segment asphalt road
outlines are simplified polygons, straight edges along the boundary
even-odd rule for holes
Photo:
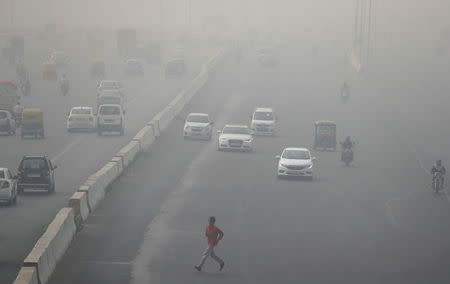
[[[29,252],[59,209],[67,205],[68,199],[87,178],[101,167],[149,121],[173,99],[181,88],[200,71],[201,64],[215,52],[216,47],[205,45],[200,48],[194,44],[186,44],[185,53],[189,75],[180,80],[163,80],[161,67],[157,65],[145,65],[145,76],[133,78],[124,76],[124,65],[115,53],[115,48],[107,49],[103,54],[106,64],[107,78],[122,80],[127,98],[124,136],[108,135],[100,137],[95,133],[68,133],[66,129],[66,114],[72,106],[96,106],[96,80],[89,76],[91,55],[85,46],[74,39],[68,39],[60,44],[58,49],[65,50],[71,58],[70,67],[59,72],[66,72],[71,84],[70,94],[65,97],[58,95],[56,82],[42,81],[41,64],[52,50],[43,42],[36,41],[28,42],[25,59],[25,63],[30,70],[32,82],[32,94],[28,97],[21,97],[23,107],[37,107],[43,110],[46,139],[20,139],[20,131],[14,136],[0,136],[0,155],[1,165],[15,171],[23,155],[30,154],[47,154],[59,166],[56,170],[56,193],[49,196],[44,192],[29,192],[19,197],[17,205],[10,207],[0,205],[0,222],[2,226],[0,233],[0,273],[2,282],[10,283],[15,278],[23,260]],[[2,79],[15,79],[15,66],[4,64],[0,69]],[[175,43],[170,43],[168,49],[175,48]]]
[[[182,122],[176,121],[157,141],[148,155],[139,158],[126,174],[115,183],[104,201],[88,221],[57,268],[49,283],[344,283],[448,283],[450,258],[450,204],[446,192],[434,195],[429,188],[430,178],[427,172],[429,156],[447,150],[443,141],[440,148],[424,152],[422,146],[428,141],[436,144],[449,134],[445,127],[428,129],[435,122],[449,120],[448,113],[433,110],[446,108],[438,101],[411,91],[441,83],[436,95],[449,91],[445,76],[426,76],[419,69],[437,66],[403,62],[393,62],[391,58],[382,58],[373,68],[370,75],[351,79],[351,100],[344,106],[336,95],[342,80],[350,78],[338,46],[330,46],[315,57],[305,50],[299,50],[295,56],[283,56],[279,67],[273,70],[261,69],[250,56],[239,66],[230,61],[204,92],[195,98],[185,112],[210,112],[218,129],[226,123],[246,123],[253,108],[257,106],[272,106],[279,113],[280,131],[278,137],[256,138],[254,154],[217,152],[217,142],[185,141],[181,138]],[[344,168],[339,161],[339,153],[316,152],[315,178],[312,182],[299,180],[278,180],[275,175],[276,165],[275,156],[288,146],[312,147],[313,120],[329,119],[337,122],[339,140],[350,134],[357,142],[354,167]],[[206,243],[203,233],[209,215],[217,216],[217,224],[226,234],[215,252],[225,260],[225,269],[220,273],[216,264],[209,260],[201,273],[194,270]]]

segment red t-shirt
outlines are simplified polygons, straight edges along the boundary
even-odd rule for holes
[[[208,225],[206,228],[206,235],[208,238],[208,246],[212,246],[215,245],[216,241],[218,241],[222,239],[224,234],[219,228],[214,225],[212,227]]]

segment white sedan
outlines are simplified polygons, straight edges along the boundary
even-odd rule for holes
[[[17,179],[11,175],[11,172],[6,168],[0,168],[0,201],[6,201],[7,204],[10,205],[13,203],[16,203],[17,199]]]
[[[291,176],[294,177],[305,177],[313,180],[313,170],[315,158],[311,156],[310,151],[305,148],[285,148],[281,155],[277,155],[278,163],[277,174],[278,178]]]
[[[96,120],[94,114],[93,107],[73,107],[68,115],[67,120],[67,130],[70,132],[76,130],[90,130],[92,131],[96,129]]]
[[[208,114],[202,113],[191,113],[187,116],[183,130],[183,135],[185,139],[190,138],[195,138],[211,140],[212,134],[212,128],[213,122],[210,121]]]
[[[247,125],[225,125],[222,131],[218,131],[219,135],[218,144],[218,151],[225,150],[237,150],[246,151],[250,152],[253,151],[253,139],[252,132]]]

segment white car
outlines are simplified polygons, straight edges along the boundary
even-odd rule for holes
[[[252,132],[247,125],[225,125],[222,131],[218,131],[219,135],[218,142],[218,151],[225,150],[240,150],[249,152],[253,151],[253,139]]]
[[[93,109],[92,107],[73,107],[69,113],[67,119],[67,130],[70,132],[76,130],[95,130],[96,126],[96,121]]]
[[[277,174],[279,178],[291,176],[292,177],[305,177],[313,180],[313,169],[314,165],[313,162],[315,158],[311,156],[310,151],[305,148],[285,148],[281,155],[276,156],[278,163]]]
[[[108,89],[100,91],[102,92],[97,96],[97,110],[101,104],[117,104],[121,105],[122,108],[125,112],[125,96],[119,90],[115,89]]]
[[[112,80],[103,80],[98,84],[97,95],[99,95],[105,90],[117,90],[121,93],[123,94],[123,90],[124,91],[122,83],[118,81]]]
[[[276,133],[276,116],[272,108],[256,108],[251,118],[251,122],[250,127],[254,132],[255,135],[265,135],[274,136]]]
[[[98,135],[102,135],[104,131],[112,131],[119,132],[122,136],[124,133],[124,112],[121,106],[116,104],[105,104],[99,106],[97,118],[97,127]]]
[[[212,134],[212,128],[213,122],[210,121],[208,114],[202,113],[191,113],[187,116],[183,130],[183,135],[185,139],[190,138],[197,138],[211,140]]]
[[[13,203],[16,203],[17,199],[17,178],[12,176],[10,171],[6,168],[0,168],[0,201],[6,201],[7,204],[10,205]]]

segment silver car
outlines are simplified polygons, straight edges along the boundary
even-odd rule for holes
[[[0,201],[6,201],[7,205],[10,205],[17,202],[17,178],[12,176],[10,171],[6,168],[0,168]]]
[[[16,131],[16,127],[14,118],[13,117],[9,111],[4,110],[0,110],[0,132],[5,132],[9,134],[10,135],[14,135]]]

